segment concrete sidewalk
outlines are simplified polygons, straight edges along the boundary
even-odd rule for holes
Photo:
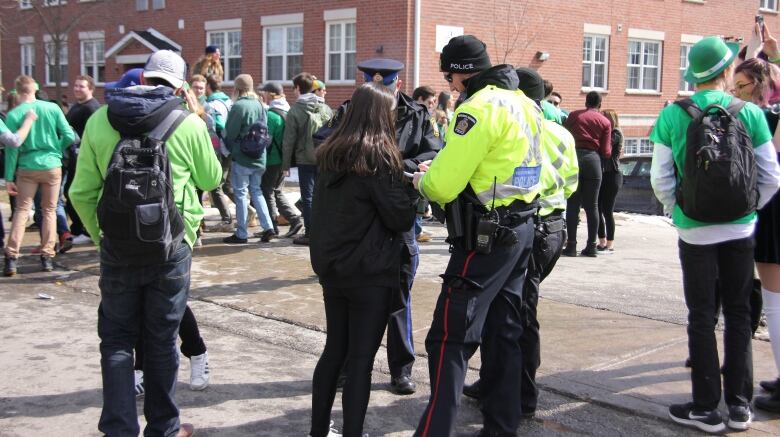
[[[689,372],[682,365],[687,355],[687,336],[681,318],[681,295],[673,232],[653,223],[631,220],[621,231],[621,256],[563,260],[543,286],[539,310],[542,327],[542,365],[538,378],[543,390],[540,399],[539,420],[524,424],[520,434],[542,435],[573,434],[602,435],[694,435],[666,419],[668,404],[690,400]],[[183,384],[179,393],[185,420],[196,422],[203,435],[306,435],[309,423],[311,374],[324,341],[324,318],[321,290],[310,268],[307,247],[292,246],[289,240],[276,240],[267,245],[225,246],[220,239],[228,234],[206,233],[203,247],[196,250],[193,265],[192,307],[202,327],[210,351],[213,385],[204,393],[192,393]],[[80,247],[56,260],[63,269],[52,275],[37,273],[37,259],[25,259],[18,278],[0,280],[3,342],[0,346],[0,366],[8,376],[0,381],[0,435],[24,435],[60,429],[74,430],[63,435],[87,435],[94,432],[100,406],[99,360],[95,327],[97,256],[92,248]],[[423,343],[440,285],[439,277],[448,256],[441,227],[428,226],[435,236],[434,243],[422,246],[422,261],[413,292],[415,339],[419,359],[414,368],[414,379],[422,384],[416,396],[396,397],[386,391],[388,375],[384,349],[378,353],[371,401],[365,427],[372,435],[410,435],[423,409],[429,389]],[[756,381],[776,376],[769,343],[755,340],[753,347]],[[780,435],[780,418],[759,413],[748,435]],[[465,433],[479,429],[480,416],[474,404],[465,400],[459,429]],[[56,296],[54,301],[41,301],[33,298],[40,290]],[[189,369],[185,361],[180,381],[186,381]],[[25,242],[32,243],[35,237],[29,233]],[[478,357],[470,365],[479,368]]]

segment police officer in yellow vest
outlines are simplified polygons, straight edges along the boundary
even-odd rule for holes
[[[540,363],[540,348],[539,323],[537,317],[537,309],[540,283],[550,274],[561,254],[566,239],[565,218],[563,214],[566,207],[566,200],[578,187],[578,166],[574,138],[567,130],[555,122],[545,118],[542,139],[543,168],[541,175],[541,188],[533,249],[523,288],[523,332],[520,342],[523,358],[522,383],[520,401],[522,418],[529,419],[535,415],[538,397],[535,375]],[[518,68],[519,88],[528,97],[538,104],[545,96],[543,79],[535,70],[528,68]],[[481,382],[477,381],[470,386],[464,387],[464,395],[479,399]]]
[[[518,79],[514,67],[507,65],[492,67],[484,43],[471,35],[452,38],[441,53],[440,68],[453,91],[466,92],[468,97],[455,112],[447,136],[447,146],[436,157],[427,172],[414,174],[414,182],[420,193],[431,201],[446,206],[452,253],[426,341],[429,362],[431,397],[414,435],[426,437],[451,436],[463,386],[468,358],[482,342],[482,409],[484,420],[483,435],[515,435],[520,419],[520,402],[522,353],[519,344],[523,329],[521,314],[523,283],[534,237],[534,217],[538,207],[542,161],[540,144],[543,128],[541,110],[518,89]]]

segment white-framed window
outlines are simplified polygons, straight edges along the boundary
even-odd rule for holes
[[[583,40],[582,65],[582,87],[605,90],[607,89],[608,67],[609,35],[589,35],[585,34]]]
[[[44,6],[54,6],[63,5],[67,3],[66,0],[44,0],[43,3]]]
[[[20,9],[31,9],[32,7],[31,0],[19,0],[19,5]]]
[[[156,10],[163,9],[165,8],[165,0],[152,0],[152,8]]]
[[[659,41],[635,40],[629,40],[629,50],[627,68],[628,72],[627,77],[627,89],[639,91],[660,91],[661,66],[662,52],[662,43]]]
[[[760,9],[764,9],[766,10],[777,11],[778,9],[778,0],[760,0]]]
[[[21,69],[20,73],[31,77],[35,77],[35,58],[34,43],[30,42],[31,43],[26,43],[20,44],[21,60]]]
[[[680,46],[680,65],[679,88],[679,92],[688,93],[694,92],[694,84],[687,82],[684,78],[685,73],[689,65],[688,62],[688,55],[690,50],[693,45],[691,44],[682,43]]]
[[[293,77],[302,72],[303,48],[303,24],[264,27],[264,81],[277,81],[290,82]]]
[[[344,22],[331,22],[327,23],[326,32],[326,65],[325,69],[327,82],[355,82],[356,67],[356,21],[346,21]]]
[[[633,138],[624,138],[624,146],[623,153],[627,156],[652,156],[653,152],[653,145],[648,137],[633,137]]]
[[[214,45],[218,47],[221,55],[221,61],[224,72],[224,76],[223,80],[226,82],[232,82],[237,75],[241,74],[242,62],[242,44],[241,40],[242,34],[241,30],[221,30],[217,31],[211,31],[207,33],[207,45]]]
[[[136,10],[139,11],[145,11],[149,9],[149,0],[136,0]]]
[[[88,40],[81,40],[81,75],[88,75],[92,77],[97,84],[101,84],[105,82],[105,70],[104,43],[104,39],[90,39]]]
[[[68,47],[67,40],[62,40],[60,43],[59,57],[60,61],[59,69],[56,64],[55,47],[55,42],[50,40],[45,42],[45,58],[46,62],[45,81],[47,86],[54,86],[55,84],[56,72],[59,71],[59,81],[61,86],[66,86],[68,83]]]

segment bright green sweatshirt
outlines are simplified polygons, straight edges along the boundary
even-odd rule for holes
[[[185,226],[185,240],[192,247],[196,239],[196,233],[204,213],[196,192],[196,187],[204,191],[211,191],[217,187],[221,179],[222,171],[213,149],[205,123],[196,114],[191,114],[183,121],[165,143],[170,162],[173,182],[173,192],[176,204],[182,215]],[[100,232],[97,216],[97,206],[102,193],[104,180],[114,149],[120,138],[119,133],[110,126],[107,116],[107,106],[103,106],[91,116],[86,126],[79,153],[75,178],[69,192],[72,204],[96,244],[100,243]]]
[[[10,182],[14,181],[17,168],[23,170],[48,170],[61,167],[63,151],[74,142],[75,134],[66,119],[64,114],[58,105],[50,102],[35,100],[36,101],[20,104],[7,114],[6,125],[10,131],[15,132],[19,129],[24,121],[27,111],[33,109],[39,118],[33,124],[27,139],[18,149],[12,148],[6,149],[5,168],[5,179]]]

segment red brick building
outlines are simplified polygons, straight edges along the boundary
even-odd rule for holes
[[[177,50],[193,66],[207,44],[219,45],[225,61],[226,88],[238,73],[250,73],[257,83],[278,79],[289,85],[289,79],[300,71],[309,71],[328,83],[328,103],[334,106],[349,96],[355,84],[363,81],[354,68],[356,61],[372,57],[393,57],[407,64],[401,77],[408,94],[417,85],[431,85],[439,91],[447,88],[438,70],[438,51],[451,35],[474,34],[486,42],[493,62],[535,67],[563,97],[563,106],[571,110],[584,106],[585,92],[595,89],[604,93],[604,107],[617,109],[628,141],[627,153],[648,152],[651,146],[646,140],[656,115],[665,102],[690,93],[691,87],[680,80],[688,48],[703,36],[714,34],[748,38],[756,12],[763,15],[769,28],[778,32],[778,0],[670,0],[548,1],[475,0],[467,2],[416,0],[388,0],[380,4],[350,0],[271,0],[260,2],[229,0],[214,2],[186,0],[21,0],[18,8],[2,9],[2,84],[9,89],[18,73],[31,74],[54,96],[53,33],[63,33],[61,92],[71,96],[67,80],[85,72],[104,81],[116,80],[125,69],[143,64],[150,53],[163,48]]]

